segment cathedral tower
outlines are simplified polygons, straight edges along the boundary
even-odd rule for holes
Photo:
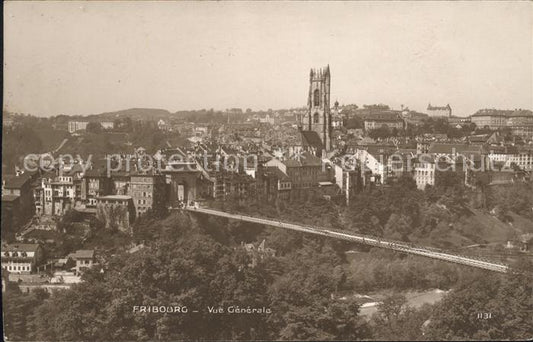
[[[311,69],[310,74],[310,81],[308,99],[308,108],[307,112],[303,117],[300,126],[303,131],[313,131],[317,133],[321,140],[324,148],[327,152],[331,150],[332,119],[330,109],[330,71],[329,64],[326,68],[316,69]]]

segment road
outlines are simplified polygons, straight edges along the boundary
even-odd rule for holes
[[[52,154],[58,152],[64,145],[68,140],[69,139],[65,138],[56,149],[51,152]]]
[[[217,210],[203,208],[187,207],[185,210],[243,221],[257,223],[312,234],[325,236],[358,243],[405,253],[422,256],[430,258],[483,269],[503,273],[508,272],[508,266],[493,261],[454,254],[443,251],[433,248],[416,246],[406,242],[390,240],[368,235],[348,233],[331,229],[316,227],[304,226],[280,221],[237,214],[232,214]]]

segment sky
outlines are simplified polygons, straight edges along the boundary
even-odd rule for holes
[[[533,2],[395,2],[128,2],[22,2],[4,2],[4,110],[41,116],[94,114],[130,108],[160,108],[172,111],[209,108],[221,110],[236,107],[258,110],[299,107],[307,104],[309,69],[329,65],[331,70],[331,102],[363,104],[383,103],[399,109],[402,104],[413,110],[424,111],[428,105],[451,105],[454,115],[467,116],[482,108],[533,109]]]

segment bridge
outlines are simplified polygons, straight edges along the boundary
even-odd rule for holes
[[[184,210],[210,215],[248,222],[256,223],[291,230],[334,238],[357,243],[375,247],[388,249],[404,253],[426,257],[434,259],[502,273],[508,272],[509,266],[489,260],[456,254],[443,251],[435,248],[415,246],[412,244],[401,241],[396,241],[374,236],[353,233],[349,233],[329,228],[311,227],[269,219],[238,214],[234,214],[212,209],[202,208],[195,206],[186,206]]]

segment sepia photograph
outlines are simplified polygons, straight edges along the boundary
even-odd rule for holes
[[[4,1],[3,8],[1,266],[3,339],[7,341],[470,341],[525,341],[533,338],[533,1],[138,1]]]

